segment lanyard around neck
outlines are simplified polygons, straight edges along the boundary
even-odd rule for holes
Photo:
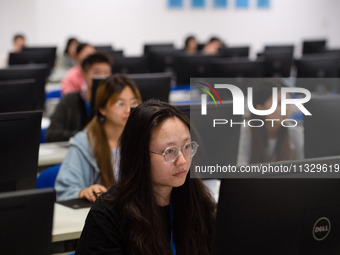
[[[171,233],[171,246],[173,254],[174,255],[176,255],[176,249],[173,238],[173,216],[174,218],[173,213],[173,208],[172,197],[170,200],[170,217]]]

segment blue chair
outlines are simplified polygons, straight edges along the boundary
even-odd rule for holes
[[[61,90],[52,90],[54,91],[46,92],[45,97],[46,100],[53,98],[61,98]]]
[[[60,167],[62,165],[58,164],[60,165],[55,165],[44,170],[40,172],[37,178],[36,187],[37,189],[48,188],[54,188],[55,181]]]

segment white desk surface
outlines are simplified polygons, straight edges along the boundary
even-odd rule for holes
[[[46,143],[40,144],[39,151],[38,165],[39,167],[44,166],[48,166],[57,164],[61,164],[63,160],[66,155],[68,147],[67,146],[67,142],[57,142],[55,143]]]
[[[52,242],[57,242],[70,240],[79,239],[83,228],[85,223],[86,218],[90,208],[74,209],[55,203],[54,208],[54,213],[52,235]],[[204,182],[212,193],[217,203],[218,201],[218,193],[220,185],[220,180],[205,180]]]
[[[85,223],[86,218],[90,208],[74,209],[55,203],[54,210],[53,226],[52,233],[52,242],[57,242],[69,240],[79,239],[83,228]]]

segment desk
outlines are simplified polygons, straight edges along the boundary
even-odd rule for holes
[[[54,143],[46,143],[40,144],[39,151],[39,155],[38,164],[39,168],[43,167],[47,167],[52,165],[61,164],[67,152],[68,146],[67,147],[68,142],[56,142]]]
[[[57,253],[68,251],[69,252],[74,251],[76,246],[77,241],[80,237],[83,228],[85,223],[86,218],[90,208],[74,209],[55,203],[54,210],[53,224],[52,235],[52,254]]]
[[[91,208],[74,209],[55,203],[54,210],[53,226],[52,235],[52,242],[57,242],[69,240],[79,239],[82,230],[85,223],[85,220],[90,209]]]

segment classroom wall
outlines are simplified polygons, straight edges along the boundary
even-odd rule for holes
[[[142,45],[147,42],[174,42],[176,46],[182,47],[184,39],[188,34],[195,34],[200,41],[204,41],[213,35],[221,36],[228,45],[244,45],[249,44],[252,48],[251,53],[254,57],[256,52],[261,50],[265,43],[293,43],[297,46],[295,55],[299,55],[301,51],[301,43],[302,39],[327,38],[330,46],[340,48],[340,34],[338,28],[340,24],[340,16],[338,12],[340,8],[340,1],[336,0],[271,0],[271,7],[267,9],[257,9],[255,0],[250,0],[250,7],[246,9],[235,9],[235,0],[228,0],[228,7],[224,9],[213,9],[211,0],[206,0],[206,9],[194,9],[190,7],[190,0],[184,0],[184,7],[180,9],[168,9],[166,0],[53,0],[13,0],[9,1],[1,0],[0,7],[0,52],[9,50],[12,37],[15,32],[22,32],[26,34],[29,44],[33,45],[42,44],[58,44],[60,52],[64,47],[67,37],[74,35],[84,40],[95,44],[104,43],[111,43],[115,48],[124,50],[127,55],[137,55],[142,53]]]

